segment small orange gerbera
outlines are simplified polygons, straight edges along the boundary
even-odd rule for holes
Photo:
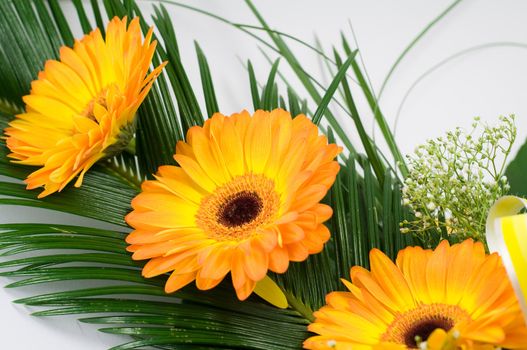
[[[395,264],[379,250],[373,249],[370,254],[371,272],[358,266],[351,268],[352,283],[342,280],[350,292],[332,292],[326,298],[328,304],[315,313],[316,319],[309,327],[309,331],[319,334],[304,341],[305,349],[419,349],[442,350],[467,349],[491,349],[495,347],[514,349],[527,349],[527,330],[520,307],[500,258],[497,254],[486,255],[482,244],[468,240],[450,247],[447,241],[442,241],[434,251],[415,247],[409,247],[400,251]]]
[[[142,43],[139,18],[134,18],[127,27],[126,17],[121,20],[116,17],[108,24],[105,41],[98,28],[76,42],[73,48],[62,47],[60,51],[60,61],[52,60],[47,61],[37,80],[32,82],[30,95],[23,97],[27,112],[16,116],[5,131],[8,147],[12,152],[9,156],[18,163],[41,167],[25,180],[28,190],[43,186],[44,190],[39,198],[61,190],[77,176],[76,188],[82,184],[84,174],[98,160],[115,155],[127,145],[134,133],[134,115],[149,91],[155,79],[163,69],[164,63],[147,75],[156,45],[155,41],[151,42],[152,28]]]
[[[193,127],[188,131],[187,142],[177,143],[175,158],[179,166],[161,166],[155,180],[143,182],[142,191],[132,202],[133,211],[126,217],[127,223],[135,229],[127,238],[134,260],[151,259],[143,269],[143,276],[150,277],[172,272],[166,284],[166,292],[173,292],[195,280],[198,288],[203,290],[213,288],[230,272],[238,298],[243,301],[253,292],[256,283],[264,278],[269,270],[279,273],[285,272],[290,261],[304,261],[310,254],[319,253],[331,235],[323,223],[332,216],[331,207],[319,203],[333,183],[340,167],[334,159],[342,149],[334,144],[328,144],[326,137],[319,134],[316,126],[302,114],[292,119],[288,112],[278,109],[271,112],[257,111],[252,117],[247,111],[227,117],[217,113],[201,127]]]

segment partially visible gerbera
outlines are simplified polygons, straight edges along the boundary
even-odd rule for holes
[[[166,292],[173,292],[195,280],[199,289],[212,289],[230,272],[238,298],[244,300],[253,292],[256,283],[264,278],[269,270],[279,273],[286,272],[290,261],[304,261],[310,254],[319,253],[331,235],[323,223],[332,216],[331,207],[319,203],[333,183],[340,167],[334,159],[342,149],[334,144],[329,144],[325,136],[319,135],[317,127],[303,115],[292,118],[288,112],[277,109],[271,112],[257,110],[252,117],[247,111],[227,117],[217,113],[201,127],[193,127],[188,131],[187,142],[177,143],[175,158],[179,166],[161,166],[155,180],[143,182],[142,191],[132,202],[133,211],[126,217],[127,223],[135,229],[127,238],[134,260],[151,259],[143,269],[143,276],[150,277],[172,272],[166,284]]]
[[[475,350],[496,350],[500,348],[488,343],[475,342],[468,339],[461,339],[459,331],[454,329],[447,332],[439,327],[431,333],[427,340],[421,342],[419,348],[425,350],[464,350],[468,349]]]
[[[488,349],[495,346],[513,349],[527,349],[527,329],[517,300],[498,254],[485,255],[483,244],[467,240],[449,247],[448,241],[442,241],[434,251],[415,247],[410,247],[400,251],[395,264],[379,250],[373,249],[370,254],[371,272],[361,267],[352,267],[351,272],[352,283],[342,280],[350,292],[332,292],[326,298],[328,304],[315,313],[316,321],[309,326],[309,330],[320,335],[307,339],[303,345],[307,349]]]
[[[81,186],[85,172],[100,159],[114,155],[126,147],[134,132],[134,115],[165,64],[160,65],[147,75],[157,41],[151,42],[152,28],[142,42],[139,18],[134,18],[127,27],[127,19],[115,18],[108,24],[105,40],[102,36],[100,30],[96,29],[75,43],[74,48],[62,47],[60,51],[60,61],[49,60],[36,80],[32,82],[30,95],[24,96],[27,112],[16,116],[5,131],[8,147],[12,152],[9,156],[18,163],[41,167],[25,180],[28,190],[43,186],[44,190],[39,198],[61,190],[78,175],[75,187]]]

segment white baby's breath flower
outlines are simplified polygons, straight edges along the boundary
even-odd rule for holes
[[[514,124],[514,116],[500,117],[500,124],[493,127],[486,126],[478,118],[474,118],[473,129],[468,133],[458,128],[437,139],[428,140],[425,144],[417,147],[414,155],[407,156],[410,172],[403,185],[402,202],[413,214],[414,220],[406,220],[401,223],[401,232],[413,233],[430,242],[433,236],[454,235],[461,239],[471,237],[479,240],[483,239],[485,218],[492,203],[510,189],[507,179],[503,174],[504,165],[516,135],[516,128]]]

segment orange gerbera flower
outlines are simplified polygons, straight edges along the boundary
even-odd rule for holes
[[[79,174],[75,186],[80,187],[85,173],[97,160],[115,155],[127,145],[134,133],[134,115],[149,91],[155,79],[160,74],[165,62],[147,75],[157,41],[151,42],[152,28],[142,43],[139,18],[134,18],[126,29],[127,17],[121,20],[116,17],[108,24],[105,41],[98,28],[76,42],[73,48],[62,47],[60,51],[60,61],[52,60],[47,61],[37,80],[32,82],[30,95],[23,97],[27,112],[16,116],[5,131],[8,147],[12,152],[9,156],[19,163],[41,167],[25,180],[28,190],[43,186],[44,190],[39,198],[61,190]]]
[[[316,321],[309,326],[309,330],[318,334],[306,340],[303,346],[307,349],[429,349],[433,350],[466,349],[489,349],[497,346],[512,349],[527,349],[527,329],[517,299],[498,254],[485,255],[483,244],[468,240],[450,247],[447,241],[442,241],[434,251],[415,247],[409,247],[399,252],[396,264],[380,251],[374,248],[370,253],[371,271],[356,266],[351,269],[352,283],[342,280],[350,292],[332,292],[326,298],[328,304],[315,313]]]
[[[193,127],[188,131],[187,142],[178,142],[175,157],[180,166],[161,166],[155,180],[143,182],[142,191],[132,202],[133,210],[125,219],[135,230],[126,238],[135,260],[151,259],[143,269],[143,276],[151,277],[172,271],[165,288],[167,292],[173,292],[195,280],[198,288],[203,290],[213,288],[230,272],[238,298],[244,300],[252,293],[256,283],[264,278],[269,270],[279,273],[285,272],[290,261],[304,261],[310,254],[319,253],[331,235],[323,223],[332,216],[331,207],[319,203],[335,180],[340,167],[334,159],[341,149],[334,144],[328,144],[326,137],[318,134],[318,128],[302,114],[292,119],[288,112],[278,109],[271,112],[257,111],[252,117],[247,111],[227,117],[217,113],[201,127]]]

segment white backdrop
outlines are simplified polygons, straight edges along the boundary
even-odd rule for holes
[[[517,117],[518,139],[515,150],[523,143],[527,134],[527,50],[510,44],[527,44],[527,2],[520,0],[465,0],[427,34],[403,61],[390,80],[382,97],[381,106],[390,125],[394,125],[399,108],[400,113],[396,128],[396,138],[403,152],[410,153],[417,144],[457,126],[469,127],[474,115],[493,123],[500,114],[516,113]],[[340,30],[351,39],[350,23],[352,23],[372,83],[377,92],[394,61],[408,43],[436,16],[452,1],[388,0],[367,1],[351,0],[312,1],[300,0],[255,0],[256,5],[272,27],[312,43],[316,32],[325,50],[340,42]],[[229,26],[184,9],[168,5],[168,10],[173,17],[183,58],[189,69],[192,81],[197,87],[199,82],[193,40],[198,40],[209,60],[221,110],[227,114],[251,107],[247,74],[239,60],[252,59],[261,82],[269,72],[269,65],[262,56],[254,39]],[[55,349],[97,350],[121,343],[127,339],[95,332],[95,328],[77,322],[74,317],[64,318],[38,319],[29,315],[32,309],[13,304],[11,300],[38,293],[45,293],[50,289],[33,287],[19,290],[0,289],[0,347],[4,349]],[[208,1],[188,2],[239,23],[258,24],[243,1]],[[29,218],[33,221],[87,223],[69,216],[60,216],[42,211],[25,211],[15,207],[1,208],[0,222],[20,222]],[[326,85],[328,81],[321,72],[320,63],[312,52],[297,44],[291,43],[302,63]],[[417,84],[401,108],[401,103],[410,88],[419,77],[444,59],[472,47],[500,42],[509,44],[471,51],[444,64]],[[362,108],[367,125],[372,128],[371,115],[366,108]],[[70,1],[64,1],[69,18],[75,18]],[[151,13],[151,1],[138,1],[147,13]],[[285,72],[295,87],[299,87],[286,68]],[[0,284],[5,285],[13,280],[0,277]],[[287,68],[283,61],[280,67]]]

